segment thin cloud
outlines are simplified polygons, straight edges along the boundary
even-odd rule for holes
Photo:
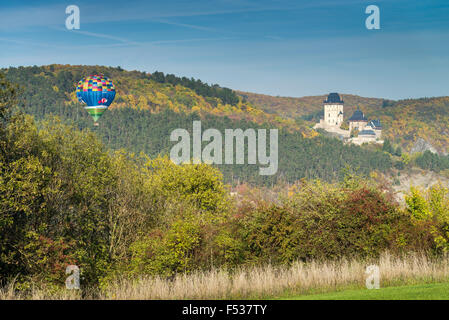
[[[168,40],[162,40],[146,42],[140,43],[144,45],[147,44],[163,44],[180,43],[195,42],[210,41],[214,41],[231,40],[235,38],[193,38],[192,39],[188,39]]]
[[[189,24],[173,22],[168,20],[154,19],[150,19],[150,21],[156,22],[158,23],[176,26],[188,28],[197,30],[208,31],[216,32],[218,30],[211,28],[205,27]]]
[[[97,10],[97,6],[91,3],[87,4],[80,4],[82,23],[99,23],[129,21],[139,21],[154,20],[162,23],[176,25],[183,27],[207,31],[212,31],[213,29],[205,27],[188,24],[173,22],[165,19],[180,17],[208,16],[212,15],[231,14],[251,12],[276,11],[285,11],[328,6],[362,5],[366,2],[359,0],[350,0],[346,1],[312,1],[308,3],[300,3],[287,1],[273,4],[261,4],[258,2],[246,2],[242,3],[238,2],[223,2],[191,3],[185,9],[181,6],[173,11],[173,6],[165,7],[151,7],[151,3],[145,2],[140,5],[132,5],[114,6],[112,10]],[[17,7],[0,11],[0,29],[4,31],[10,31],[16,28],[23,28],[39,26],[49,26],[62,25],[67,17],[64,5],[54,5],[50,6],[37,6]]]
[[[166,40],[144,41],[131,41],[127,39],[109,35],[107,34],[96,33],[87,31],[74,30],[69,31],[78,34],[85,35],[87,36],[105,39],[112,40],[119,42],[123,45],[133,45],[138,46],[151,45],[160,44],[183,43],[192,42],[209,41],[228,40],[232,38],[198,38],[182,39]],[[63,29],[59,29],[57,30],[67,31]]]
[[[119,43],[96,44],[88,45],[72,45],[41,42],[36,42],[24,40],[19,40],[0,37],[0,42],[6,42],[11,43],[25,47],[29,47],[31,46],[45,48],[51,48],[63,50],[68,49],[102,48],[123,47],[138,46],[142,47],[167,44],[175,44],[196,42],[215,41],[221,41],[234,39],[229,37],[213,38],[199,38],[179,39],[161,40],[137,42],[135,41],[129,41],[125,39],[104,34],[76,30],[72,30],[69,32],[91,37],[113,40]],[[58,30],[67,32],[65,29],[56,29]]]
[[[127,39],[109,35],[107,34],[96,33],[87,31],[77,30],[72,30],[69,32],[72,32],[76,34],[79,34],[97,38],[99,38],[121,42],[125,44],[132,45],[136,45],[141,44],[138,42],[130,41]]]

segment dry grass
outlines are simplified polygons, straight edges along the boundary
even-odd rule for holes
[[[55,290],[55,288],[50,289],[46,289],[35,287],[31,288],[27,293],[23,293],[15,287],[15,282],[11,282],[6,286],[0,289],[0,300],[28,300],[26,299],[35,300],[77,300],[81,299],[81,292],[72,290]]]
[[[177,276],[171,280],[155,277],[144,277],[134,280],[117,279],[110,284],[107,289],[97,295],[98,299],[220,299],[269,298],[289,292],[296,294],[315,292],[328,292],[350,287],[363,287],[367,276],[365,272],[367,265],[374,264],[356,260],[348,261],[344,260],[337,262],[318,262],[304,263],[298,262],[287,268],[277,268],[269,265],[264,267],[243,268],[230,273],[223,270],[216,270]],[[424,255],[414,254],[401,258],[397,258],[385,253],[376,263],[380,269],[380,286],[420,283],[440,282],[449,280],[449,257],[433,260]],[[0,299],[79,299],[81,295],[66,290],[52,295],[36,289],[27,297],[19,296],[15,293],[14,286],[11,285],[0,290]]]

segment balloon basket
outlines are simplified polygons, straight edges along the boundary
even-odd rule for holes
[[[97,126],[98,128],[99,124],[98,122],[94,122],[94,126]]]

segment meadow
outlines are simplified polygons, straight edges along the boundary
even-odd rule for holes
[[[33,287],[27,295],[17,293],[13,282],[0,290],[0,299],[99,299],[103,300],[150,299],[277,299],[442,299],[449,299],[449,257],[432,259],[422,254],[411,254],[400,258],[384,252],[379,259],[370,261],[346,260],[304,263],[297,261],[288,267],[278,267],[267,265],[262,267],[240,268],[231,272],[221,269],[177,275],[170,279],[156,276],[148,276],[132,279],[120,278],[112,279],[102,290],[96,289],[69,290]],[[380,290],[368,290],[365,283],[367,276],[365,272],[368,263],[378,264],[380,271]]]
[[[284,297],[280,299],[303,300],[449,300],[449,283],[445,282],[446,283],[437,283],[414,285],[410,285],[394,287],[381,288],[377,290],[358,289],[352,290],[346,290],[329,293],[308,295],[290,296]]]

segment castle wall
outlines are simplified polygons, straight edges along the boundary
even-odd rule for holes
[[[379,130],[375,129],[372,131],[374,131],[376,135],[376,139],[380,139],[381,137],[382,130]]]
[[[348,140],[348,142],[358,145],[360,145],[364,143],[372,143],[383,144],[383,141],[381,140],[376,140],[376,137],[374,136],[357,136],[359,137],[355,137]]]
[[[315,124],[316,125],[312,128],[316,129],[320,128],[325,130],[328,132],[335,133],[343,137],[344,138],[349,138],[350,136],[350,131],[341,129],[339,126],[334,125],[330,125],[327,123],[322,119],[321,119],[319,123]]]
[[[324,107],[324,120],[327,125],[331,125],[338,126],[338,127],[342,124],[343,120],[343,104],[325,104]]]
[[[356,128],[359,130],[357,131],[362,131],[365,127],[367,124],[367,122],[365,121],[350,121],[349,124],[349,130],[351,131]]]

